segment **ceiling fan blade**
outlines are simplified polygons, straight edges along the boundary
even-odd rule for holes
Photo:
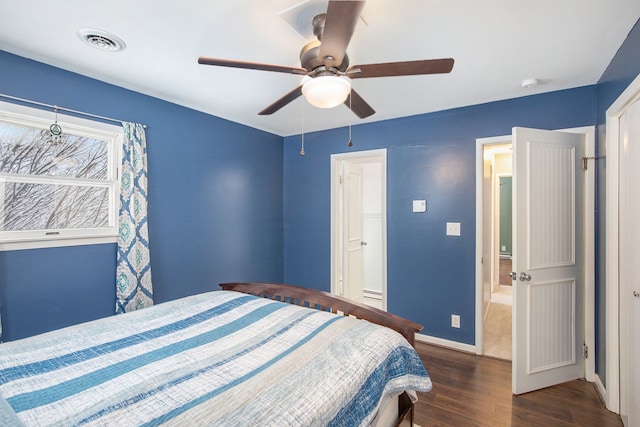
[[[374,115],[375,111],[356,91],[352,89],[344,104],[348,107],[360,118],[365,118]]]
[[[198,64],[219,66],[236,68],[257,70],[278,72],[302,75],[306,75],[309,72],[304,68],[284,66],[270,64],[249,62],[206,57],[198,57]]]
[[[438,59],[399,62],[359,65],[351,66],[347,71],[347,76],[352,79],[363,78],[403,76],[433,74],[450,73],[454,64],[454,58],[444,58]]]
[[[300,85],[258,113],[260,115],[269,115],[274,113],[288,104],[297,98],[302,95],[302,85]]]
[[[339,67],[342,63],[348,46],[365,3],[364,1],[342,1],[329,1],[324,28],[321,39],[321,44],[319,52],[319,59],[327,66]]]

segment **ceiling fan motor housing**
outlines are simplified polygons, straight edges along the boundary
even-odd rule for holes
[[[316,37],[320,40],[321,40],[325,25],[326,19],[326,13],[324,13],[315,16],[312,21],[313,32]]]
[[[306,69],[311,73],[315,70],[325,66],[324,61],[319,57],[319,53],[321,42],[318,40],[313,40],[305,45],[300,52],[300,58],[301,66]],[[335,70],[332,74],[336,74],[338,72],[345,72],[349,65],[349,60],[347,55],[345,54],[342,62],[338,68],[330,67],[324,69],[328,72],[332,69]]]

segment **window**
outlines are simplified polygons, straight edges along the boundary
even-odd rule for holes
[[[0,249],[7,250],[95,243],[115,242],[117,234],[117,214],[118,192],[117,166],[123,131],[121,127],[68,116],[56,115],[51,111],[44,111],[0,102]],[[57,122],[63,133],[52,132],[51,126]]]

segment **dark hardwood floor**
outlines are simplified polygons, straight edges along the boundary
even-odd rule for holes
[[[514,397],[511,392],[511,362],[473,355],[418,342],[416,347],[432,380],[433,388],[430,393],[419,393],[419,401],[415,407],[415,423],[422,427],[511,426],[540,426],[544,427],[567,426],[622,427],[620,417],[608,411],[601,401],[593,384],[579,380]]]

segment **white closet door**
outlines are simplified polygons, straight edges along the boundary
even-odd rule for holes
[[[640,258],[640,201],[638,190],[640,180],[640,101],[635,101],[620,118],[620,130],[619,205],[619,242],[620,328],[620,414],[626,427],[640,426],[640,334],[638,327],[640,323],[640,284],[635,268]]]

